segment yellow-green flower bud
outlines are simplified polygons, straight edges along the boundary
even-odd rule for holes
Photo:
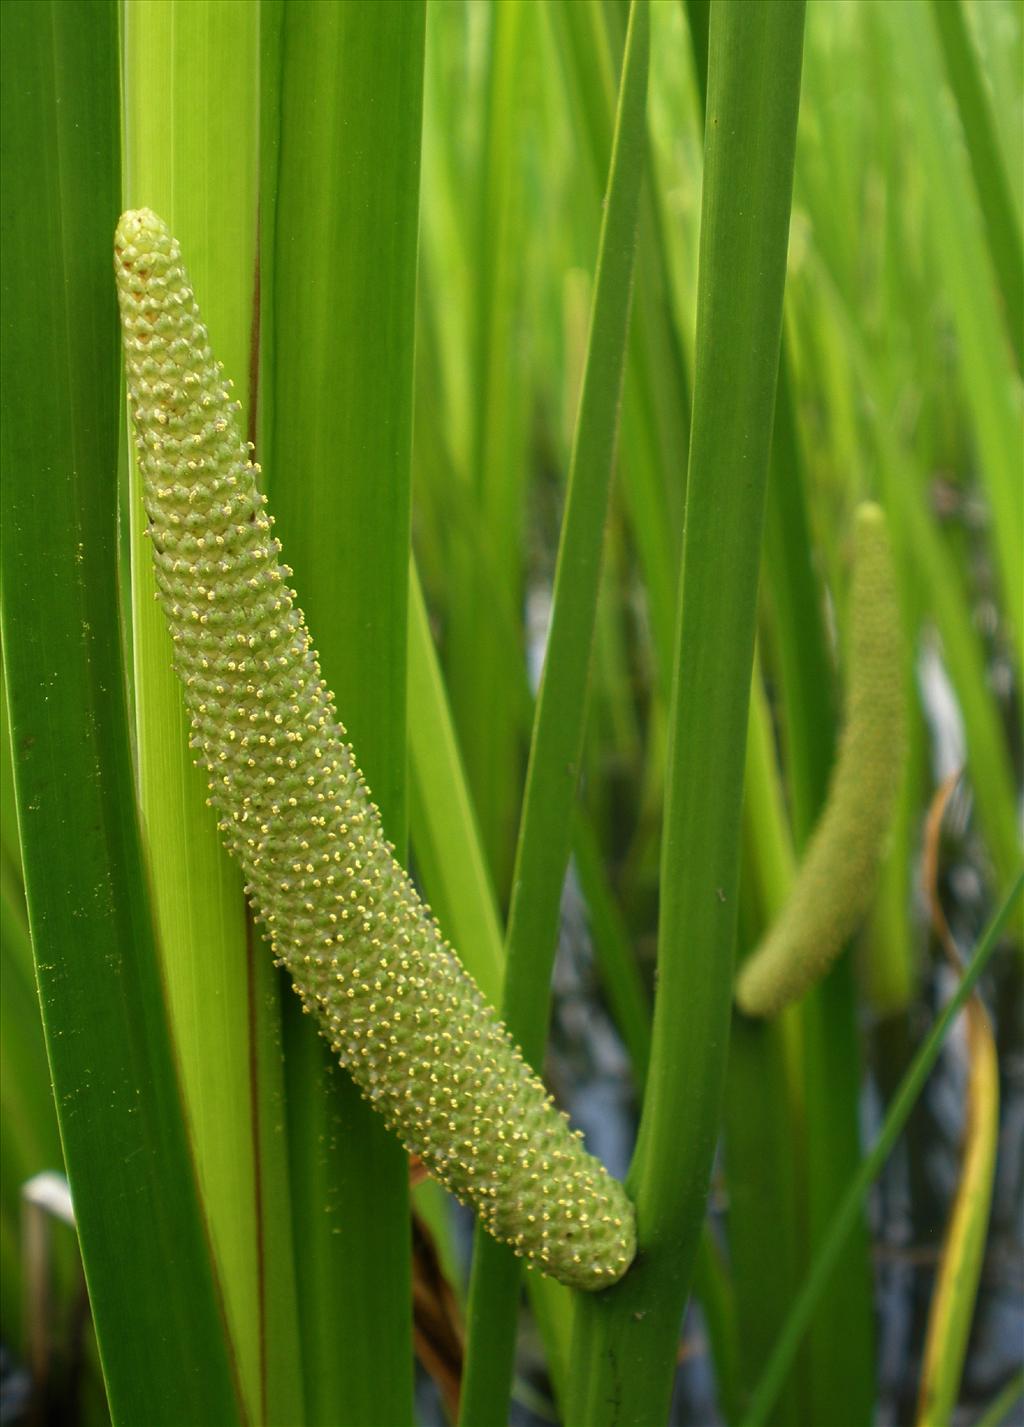
[[[735,995],[739,1009],[751,1016],[771,1016],[801,997],[822,978],[870,908],[902,776],[905,753],[905,720],[899,612],[894,570],[884,514],[878,505],[863,504],[856,513],[856,544],[850,607],[850,664],[846,720],[826,803],[810,840],[792,890],[778,920],[738,972]]]
[[[440,932],[383,835],[378,812],[349,747],[283,566],[222,368],[214,359],[175,239],[152,211],[125,213],[116,229],[115,256],[128,390],[161,602],[170,628],[200,764],[206,768],[225,843],[245,871],[248,895],[307,1010],[365,1096],[441,1182],[475,1209],[485,1227],[531,1263],[571,1286],[595,1291],[617,1281],[635,1256],[635,1214],[622,1186],[585,1150]]]

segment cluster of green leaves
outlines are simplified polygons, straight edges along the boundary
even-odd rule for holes
[[[627,1049],[643,1117],[630,1186],[639,1208],[643,1259],[621,1287],[584,1305],[536,1274],[526,1284],[559,1410],[575,1425],[664,1419],[689,1280],[707,1318],[722,1414],[731,1422],[867,1422],[876,1392],[871,1275],[863,1197],[938,1052],[948,1015],[908,1071],[881,1139],[863,1157],[859,1011],[906,1016],[926,943],[911,894],[938,740],[918,673],[940,668],[955,697],[992,903],[1020,868],[1010,709],[1021,678],[1021,23],[1012,0],[810,1],[696,0],[286,0],[5,0],[3,20],[3,629],[8,721],[2,732],[2,1332],[24,1353],[39,1347],[19,1263],[19,1186],[65,1159],[107,1394],[86,1399],[97,1422],[397,1425],[414,1420],[410,1206],[432,1227],[458,1299],[465,1291],[441,1192],[410,1185],[406,1158],[327,1056],[253,930],[191,756],[150,567],[120,397],[110,240],[121,207],[153,206],[181,240],[217,353],[237,385],[305,614],[386,826],[463,959],[539,1065],[544,1057],[561,888],[569,859],[587,909],[600,991]],[[885,507],[897,557],[911,750],[880,890],[861,944],[801,1006],[762,1026],[731,1015],[732,966],[775,920],[825,797],[844,685],[851,514],[866,496]],[[521,1297],[512,1261],[478,1244],[466,1319],[465,1423],[505,1420]],[[978,1264],[944,1322],[927,1400],[953,1411]],[[714,1145],[720,1142],[728,1215],[704,1220]],[[59,1312],[76,1300],[75,1262],[56,1255]]]

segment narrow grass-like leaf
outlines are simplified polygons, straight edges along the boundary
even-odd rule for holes
[[[773,1343],[777,1325],[799,1280],[800,1242],[799,1187],[801,1163],[793,1148],[799,1144],[799,1059],[793,1015],[759,1026],[740,1016],[733,1016],[726,1080],[723,1128],[728,1195],[727,1230],[730,1265],[735,1288],[740,1396],[756,1382]],[[787,825],[770,716],[759,659],[755,654],[745,769],[738,953],[739,962],[781,910],[792,884],[794,855]],[[780,1402],[776,1420],[783,1427],[800,1419],[796,1383],[790,1383]],[[765,1164],[777,1166],[772,1175],[765,1175]]]
[[[931,11],[942,50],[947,77],[956,99],[975,185],[985,225],[987,241],[1003,299],[1008,336],[1016,354],[1018,370],[1024,367],[1024,248],[1019,214],[1013,199],[983,77],[968,26],[962,0],[931,0]]]
[[[824,630],[824,593],[812,563],[812,538],[807,508],[806,476],[797,430],[789,355],[784,331],[765,519],[765,577],[773,612],[773,647],[778,657],[786,775],[797,847],[802,847],[811,832],[825,798],[834,753],[835,719],[832,691],[832,671]]]
[[[999,945],[1001,935],[1009,923],[1024,884],[1024,872],[1018,876],[976,948],[958,988],[922,1044],[904,1076],[888,1110],[881,1131],[849,1187],[819,1247],[807,1279],[782,1328],[777,1344],[743,1420],[743,1427],[762,1427],[810,1322],[818,1302],[833,1273],[848,1235],[861,1213],[866,1194],[894,1146],[941,1051],[946,1036]]]
[[[616,1023],[630,1056],[637,1094],[642,1099],[646,1082],[651,1040],[651,1015],[650,1000],[640,974],[622,915],[607,883],[594,830],[578,808],[574,819],[573,856],[588,911],[595,954],[606,996]]]
[[[659,929],[659,977],[649,1081],[630,1184],[635,1188],[641,1248],[637,1262],[622,1284],[577,1310],[569,1420],[593,1423],[646,1424],[663,1419],[670,1397],[674,1351],[700,1233],[721,1105],[729,1022],[728,989],[735,931],[741,794],[763,512],[778,362],[804,17],[803,4],[748,5],[719,0],[712,11],[696,372],[662,850]]]
[[[765,579],[773,612],[772,631],[780,687],[784,764],[796,847],[802,852],[823,807],[834,756],[835,734],[834,672],[825,634],[825,597],[820,573],[812,564],[814,551],[808,507],[808,472],[798,430],[788,337],[784,329],[766,512]],[[848,959],[841,959],[826,982],[802,1007],[803,1114],[802,1169],[796,1188],[797,1202],[806,1204],[804,1254],[809,1253],[860,1156],[859,1129],[860,1057],[854,977]],[[817,1316],[810,1341],[811,1366],[807,1374],[805,1408],[811,1417],[827,1414],[835,1391],[848,1403],[853,1421],[870,1413],[873,1400],[873,1316],[867,1227],[862,1222],[850,1237],[831,1295]]]
[[[653,174],[649,171],[640,199],[634,301],[622,397],[620,452],[621,492],[642,565],[655,659],[663,698],[668,698],[671,678],[673,626],[683,490],[671,475],[685,462],[688,437],[688,381],[680,342],[671,319],[667,291],[667,262],[652,193]],[[621,42],[617,17],[623,8],[600,4],[598,0],[556,0],[548,12],[565,73],[565,88],[588,183],[595,205],[609,165],[615,106],[615,53]]]
[[[828,486],[815,487],[817,450],[809,444],[814,415],[808,406],[798,411],[791,324],[788,355],[784,349],[774,445],[779,479],[771,482],[767,520],[766,571],[774,615],[772,625],[781,683],[783,736],[796,846],[802,852],[823,805],[834,756],[836,677],[825,624],[826,604],[823,580],[835,529],[848,529],[828,518]],[[807,1207],[804,1255],[812,1252],[860,1158],[860,1041],[853,967],[849,957],[841,957],[824,984],[803,1005],[804,1178],[800,1189]],[[872,1414],[874,1399],[872,1281],[867,1228],[862,1220],[850,1236],[829,1293],[817,1312],[808,1343],[806,1411],[812,1419],[828,1415],[839,1397],[855,1422]],[[812,206],[817,233],[837,236],[838,265],[856,281],[859,260],[851,237],[863,228],[849,217],[846,177],[863,158],[849,155],[848,127],[835,121],[834,78],[821,70],[819,45],[806,71],[818,84],[811,94],[797,178],[798,190],[807,188],[807,135],[819,130],[835,140],[835,157],[825,173],[824,202]],[[829,391],[830,422],[844,434],[856,424],[848,387],[837,382]],[[853,478],[862,465],[844,446],[836,458],[839,469]],[[828,11],[818,6],[818,36],[828,29]],[[859,498],[861,491],[855,480],[849,500]],[[829,335],[828,323],[817,329]]]
[[[424,27],[423,4],[382,5],[367,3],[288,4],[279,15],[278,50],[264,70],[277,129],[265,135],[262,311],[265,322],[262,452],[281,533],[328,679],[381,811],[388,837],[402,850],[406,839],[406,643],[409,555],[409,476]],[[413,1415],[408,1158],[304,1022],[290,996],[286,1057],[304,1365],[309,1422],[316,1424],[408,1423]]]
[[[850,957],[842,958],[803,1008],[802,1025],[803,1073],[802,1094],[807,1162],[805,1185],[807,1221],[803,1251],[805,1263],[815,1255],[833,1215],[843,1187],[862,1162],[856,1111],[861,1083],[861,1062],[854,973]],[[840,1372],[844,1392],[858,1414],[875,1399],[872,1269],[867,1225],[863,1216],[855,1221],[833,1274],[829,1301],[813,1324],[808,1340],[809,1363],[805,1371],[810,1410],[819,1416],[835,1400]]]
[[[468,465],[459,471],[476,528],[475,539],[460,538],[453,546],[453,593],[445,642],[447,683],[489,863],[502,906],[506,903],[514,848],[522,747],[510,684],[522,651],[518,641],[513,658],[494,626],[494,587],[512,610],[518,611],[523,595],[524,484],[528,433],[528,376],[526,336],[523,325],[526,268],[522,242],[525,190],[523,166],[524,108],[521,102],[530,47],[529,30],[539,20],[528,0],[510,0],[486,9],[487,79],[485,109],[474,171],[475,189],[462,219],[473,237],[468,250],[472,276],[472,326],[467,344],[472,397],[469,409]]]
[[[800,1015],[813,1029],[807,1038],[793,1037],[794,1025],[763,1035],[740,1023],[729,1066],[726,1115],[730,1154],[730,1238],[748,1266],[735,1277],[745,1372],[758,1371],[778,1318],[779,1295],[790,1291],[795,1223],[804,1225],[812,1241],[823,1206],[830,1207],[860,1154],[854,981],[846,964],[834,971],[831,984],[808,1000]],[[832,664],[826,647],[823,590],[814,566],[807,502],[807,473],[800,444],[785,325],[782,338],[765,518],[764,582],[773,616],[771,628],[781,704],[784,769],[797,845],[803,847],[824,802],[835,747]],[[873,1342],[866,1226],[851,1236],[840,1274],[843,1286],[818,1313],[812,1339],[813,1356],[827,1364],[827,1387],[837,1385],[855,1420],[871,1411]],[[756,689],[751,711],[754,759],[748,758],[748,814],[764,813],[756,843],[746,842],[745,877],[759,881],[760,909],[752,924],[748,887],[746,925],[753,936],[780,910],[770,894],[788,886],[788,871],[778,878],[782,839],[764,778],[769,756],[755,725],[763,722]],[[780,1175],[779,1198],[748,1191],[759,1182],[765,1155],[798,1162],[795,1176]],[[690,33],[698,79],[706,65],[707,35],[689,4]],[[808,1373],[805,1408],[813,1418],[830,1410],[815,1394],[819,1375]],[[792,1382],[777,1404],[782,1422],[797,1411]],[[810,1115],[810,1127],[795,1141],[798,1117]],[[798,1083],[800,1066],[813,1094],[805,1098]],[[775,1086],[775,1098],[762,1099],[765,1083]],[[801,1206],[810,1202],[811,1215],[801,1215]],[[789,1080],[782,1073],[783,1059],[789,1063]]]
[[[584,739],[588,679],[601,567],[602,537],[608,508],[629,316],[633,260],[644,147],[649,34],[646,0],[634,0],[625,54],[597,266],[589,340],[562,527],[544,669],[536,708],[510,908],[502,1011],[511,1033],[534,1065],[542,1059],[550,1010],[550,977],[556,947],[562,887],[572,839],[572,819]],[[466,1371],[460,1420],[464,1427],[481,1427],[504,1416],[511,1377],[518,1295],[519,1268],[508,1251],[491,1245],[478,1230],[475,1237]]]
[[[994,1032],[983,1004],[975,993],[965,1008],[968,1065],[966,1125],[959,1180],[947,1227],[942,1254],[930,1308],[921,1373],[918,1420],[920,1427],[948,1427],[956,1410],[976,1304],[987,1239],[999,1136],[999,1071]]]
[[[1010,1411],[1024,1396],[1024,1369],[1014,1375],[978,1420],[974,1427],[1004,1427]]]
[[[112,1416],[116,1424],[239,1422],[239,1404],[184,1124],[141,850],[126,717],[117,589],[118,358],[109,244],[119,208],[117,12],[113,3],[37,3],[2,8],[4,179],[2,535],[4,649],[30,924],[59,1121]],[[39,552],[52,552],[43,578]]]
[[[926,176],[928,208],[944,295],[954,319],[960,350],[961,378],[972,416],[980,480],[991,508],[994,545],[1002,589],[1002,606],[1013,641],[1018,674],[1024,664],[1024,634],[1019,595],[1024,586],[1024,484],[1020,479],[1020,381],[1004,337],[1005,329],[996,306],[992,264],[982,236],[976,201],[951,113],[943,102],[942,69],[927,9],[909,0],[902,0],[886,10],[895,42],[913,61],[904,68],[921,163]]]
[[[999,1068],[994,1031],[982,999],[975,990],[964,1009],[967,1066],[963,1139],[960,1172],[950,1211],[929,1310],[920,1378],[917,1421],[920,1427],[949,1427],[956,1409],[986,1247],[999,1141]],[[931,905],[931,923],[952,970],[962,972],[960,957],[942,907],[938,885],[940,840],[944,816],[960,778],[954,772],[936,792],[925,823],[922,879]]]

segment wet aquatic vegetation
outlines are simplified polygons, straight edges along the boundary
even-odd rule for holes
[[[929,5],[785,4],[503,0],[502,5],[249,0],[9,0],[1,8],[4,195],[1,597],[7,720],[0,743],[2,951],[0,1314],[4,1340],[40,1363],[41,1277],[20,1262],[19,1186],[66,1159],[100,1360],[86,1342],[81,1384],[121,1422],[430,1423],[429,1371],[467,1427],[537,1411],[576,1424],[663,1421],[701,1393],[701,1420],[861,1424],[873,1415],[995,1411],[1009,1360],[986,1352],[1012,1235],[1013,954],[982,942],[1001,1103],[989,1096],[983,1168],[995,1153],[992,1225],[970,1173],[956,1196],[962,1079],[972,1042],[951,1027],[920,907],[922,820],[936,783],[963,765],[963,825],[937,851],[940,894],[966,961],[1019,867],[1019,631],[1009,597],[1023,544],[1013,462],[1019,413],[1019,17],[1010,0]],[[615,1172],[627,1174],[639,1253],[610,1289],[577,1293],[481,1232],[466,1322],[466,1217],[423,1165],[430,1153],[460,1192],[510,1166],[503,1143],[459,1099],[469,1065],[489,1098],[561,1147],[597,1195],[622,1193],[570,1135],[550,1093]],[[175,304],[158,373],[140,307],[131,379],[166,382],[151,425],[187,419],[201,445],[135,455],[123,402],[110,242],[120,212],[149,208],[180,242],[209,341]],[[883,510],[900,632],[862,720],[856,512]],[[823,977],[775,1015],[746,1016],[733,994],[784,928]],[[516,1138],[505,1227],[565,1198]],[[942,1175],[932,1175],[935,1117],[905,1115],[922,1082],[917,1046],[938,1018],[947,1045],[925,1093],[944,1107]],[[70,1263],[58,1262],[50,1338],[64,1348]],[[540,1231],[532,1249],[577,1283],[582,1264]],[[894,1329],[895,1280],[914,1284],[916,1316]],[[228,469],[216,498],[201,497],[207,459]],[[880,1193],[868,1195],[881,1144],[895,1148]],[[571,939],[581,982],[550,964]],[[207,344],[237,383],[225,400]]]

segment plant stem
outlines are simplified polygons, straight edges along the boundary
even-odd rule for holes
[[[629,315],[635,240],[645,137],[649,19],[646,0],[634,0],[623,64],[619,105],[599,250],[588,352],[570,469],[543,677],[537,702],[510,909],[502,1009],[508,1028],[532,1064],[542,1059],[550,1008],[550,978],[557,938],[562,888],[572,840],[572,817],[586,721],[586,696],[600,576],[602,541],[610,491]],[[469,1309],[469,1338],[460,1423],[465,1427],[504,1419],[513,1362],[520,1268],[508,1249],[493,1242],[477,1229]]]
[[[765,490],[776,384],[799,91],[804,4],[754,5],[717,0],[711,14],[708,110],[697,326],[697,361],[663,836],[657,996],[650,1075],[630,1184],[635,1188],[641,1248],[637,1262],[620,1286],[578,1304],[568,1421],[595,1427],[651,1427],[667,1415],[682,1315],[701,1229],[711,1161],[717,1136],[729,1029],[742,784]]]

